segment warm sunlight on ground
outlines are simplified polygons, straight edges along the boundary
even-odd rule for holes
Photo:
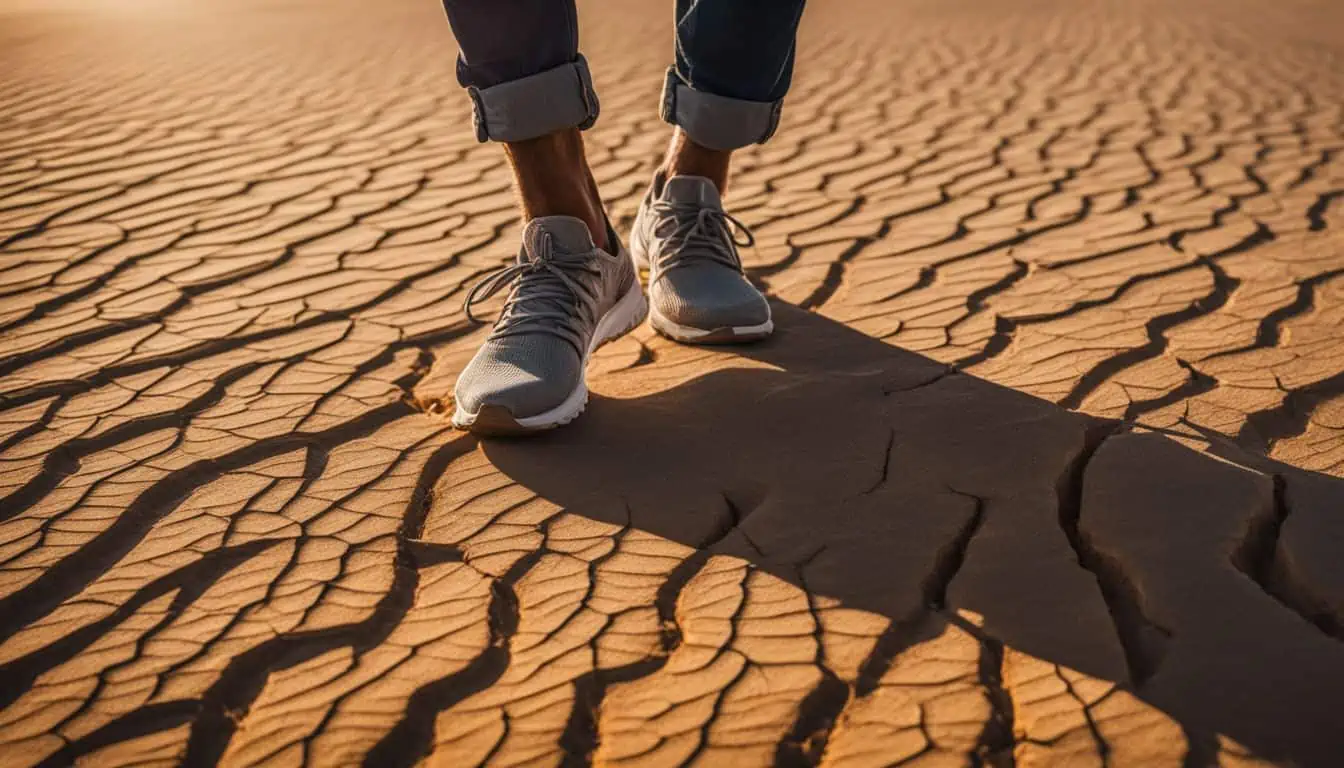
[[[755,346],[687,348],[641,327],[595,355],[588,410],[570,426],[531,440],[477,439],[447,426],[454,381],[488,331],[461,313],[468,288],[517,252],[519,218],[503,153],[476,140],[438,0],[0,0],[0,753],[8,765],[638,765],[1335,766],[1344,750],[1344,205],[1344,4],[1290,0],[814,0],[803,20],[796,79],[774,139],[736,154],[727,209],[755,231],[745,270],[774,301],[775,337]],[[671,43],[667,0],[588,0],[581,34],[604,112],[585,142],[614,227],[626,233],[669,135],[656,110]]]

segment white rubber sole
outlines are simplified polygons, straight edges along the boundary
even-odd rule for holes
[[[745,326],[730,326],[709,330],[680,325],[669,320],[654,308],[649,310],[649,319],[651,327],[660,334],[675,341],[690,344],[727,344],[752,341],[768,337],[775,327],[767,305],[767,320],[761,324]]]
[[[589,393],[586,383],[586,369],[592,354],[604,344],[624,336],[644,322],[649,306],[637,277],[629,289],[599,321],[581,363],[580,378],[574,390],[555,408],[535,416],[515,419],[502,408],[484,406],[480,412],[467,412],[458,405],[452,419],[453,426],[459,429],[484,432],[490,434],[515,434],[543,431],[569,423],[582,413],[586,406]],[[472,429],[479,426],[483,429]]]

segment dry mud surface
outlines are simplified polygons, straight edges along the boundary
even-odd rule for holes
[[[483,336],[459,312],[466,286],[512,253],[518,228],[501,154],[475,143],[453,72],[453,46],[435,0],[7,2],[0,4],[0,743],[4,765],[575,765],[1341,765],[1344,722],[1344,7],[1327,0],[1070,2],[1063,0],[816,0],[805,18],[798,75],[777,140],[741,155],[729,204],[758,233],[749,271],[776,298],[777,338],[744,350],[683,349],[640,330],[598,355],[589,414],[571,428],[534,441],[480,441],[449,430],[441,415],[455,375]],[[616,219],[627,225],[667,133],[655,114],[661,69],[670,56],[667,2],[588,2],[583,45],[595,67],[605,115],[589,136],[592,161]]]

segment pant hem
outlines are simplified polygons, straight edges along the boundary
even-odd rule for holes
[[[683,80],[673,67],[668,69],[660,111],[662,119],[681,128],[693,142],[712,150],[731,151],[752,144],[764,143],[772,136],[777,128],[782,110],[782,99],[772,102],[759,102],[722,96],[693,88]]]
[[[533,75],[485,88],[468,87],[467,91],[473,103],[473,117],[476,136],[479,141],[516,142],[535,138],[563,129],[575,127],[586,129],[595,124],[600,108],[586,61],[580,54],[576,60]]]

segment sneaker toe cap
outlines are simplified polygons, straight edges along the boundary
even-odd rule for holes
[[[654,305],[664,317],[678,324],[704,330],[713,330],[722,328],[758,326],[770,320],[769,306],[764,297],[740,274],[720,268],[714,270],[688,269],[669,272],[651,292]]]
[[[458,377],[454,395],[459,409],[474,414],[486,405],[503,407],[517,420],[543,414],[561,405],[574,391],[581,379],[581,363],[579,357],[570,345],[561,340],[547,337],[508,338],[487,342]]]

